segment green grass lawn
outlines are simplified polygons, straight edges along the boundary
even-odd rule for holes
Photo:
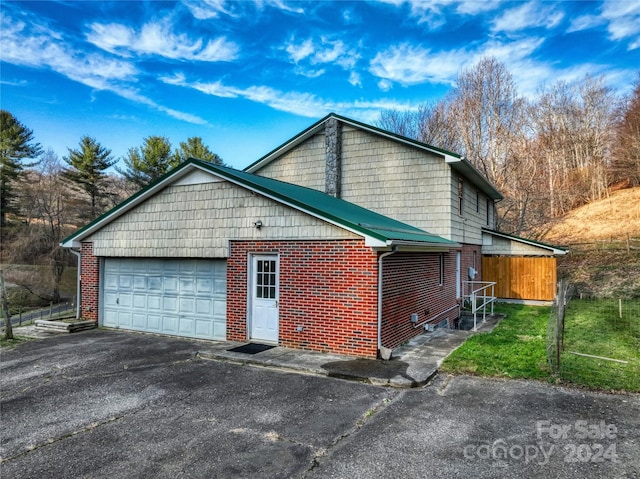
[[[622,301],[622,316],[617,300],[582,300],[574,299],[568,305],[565,322],[564,351],[561,358],[561,377],[566,381],[601,389],[640,391],[640,299]],[[573,352],[617,360],[613,361],[574,355]]]
[[[550,307],[537,307],[509,304],[496,305],[495,312],[507,315],[491,333],[480,333],[471,337],[444,361],[441,370],[448,372],[514,378],[544,379],[550,377],[550,371],[547,365],[546,354],[546,328],[550,311]]]
[[[640,391],[640,344],[638,329],[630,329],[627,324],[610,320],[610,314],[599,315],[593,300],[589,303],[574,300],[570,304],[565,321],[565,347],[561,357],[561,368],[560,375],[553,374],[547,363],[546,352],[546,332],[551,308],[508,304],[496,305],[496,312],[507,315],[491,333],[480,333],[471,337],[444,361],[441,370],[446,372],[486,376],[543,380],[551,382],[565,382],[594,389]],[[572,355],[568,351],[577,352],[628,361],[626,365],[618,363]],[[640,324],[640,317],[635,324]]]

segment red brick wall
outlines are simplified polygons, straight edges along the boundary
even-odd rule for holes
[[[369,357],[377,357],[377,255],[360,240],[335,241],[230,241],[230,256],[227,263],[227,339],[232,340],[247,341],[247,295],[249,254],[278,253],[280,270],[279,335],[279,345],[288,347]],[[304,329],[300,332],[296,330],[300,326]]]
[[[100,263],[99,258],[93,255],[93,243],[82,243],[81,252],[81,319],[98,321],[99,301],[99,282],[100,274],[99,267]]]
[[[418,324],[426,321],[456,305],[456,251],[444,253],[444,283],[440,285],[439,253],[396,253],[383,259],[383,293],[382,346],[392,348],[425,331],[423,327],[415,327],[411,320],[411,313],[418,313]],[[457,308],[450,313],[442,315],[435,320],[438,322],[447,317],[452,321],[457,318]]]
[[[479,245],[463,244],[461,259],[461,281],[469,281],[468,268],[474,265],[473,262],[473,252],[476,251],[476,259],[475,268],[477,273],[475,281],[482,281],[482,267],[481,246]],[[464,287],[461,292],[464,294]]]

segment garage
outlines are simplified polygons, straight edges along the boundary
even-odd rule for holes
[[[104,284],[101,317],[103,326],[132,330],[204,339],[226,340],[226,260],[134,258],[104,258],[103,278]]]

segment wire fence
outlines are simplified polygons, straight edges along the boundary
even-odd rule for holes
[[[640,391],[640,298],[626,297],[604,298],[592,298],[561,280],[558,285],[557,297],[550,315],[547,331],[547,359],[551,371],[564,381],[604,389],[619,389]]]

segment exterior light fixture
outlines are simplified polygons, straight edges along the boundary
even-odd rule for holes
[[[259,230],[262,228],[263,224],[261,220],[256,220],[258,221],[254,222],[254,226]]]

